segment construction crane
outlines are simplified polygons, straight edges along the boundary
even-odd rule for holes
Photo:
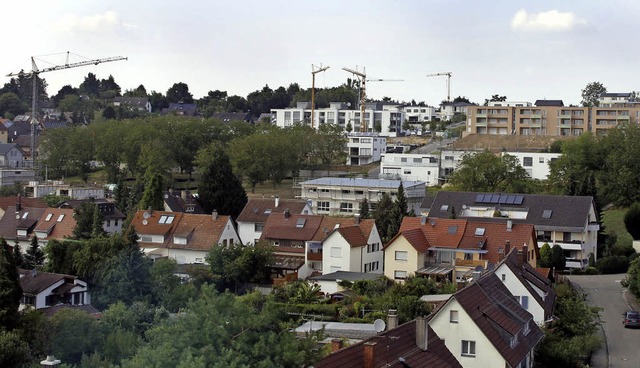
[[[311,102],[311,127],[314,128],[314,120],[315,98],[315,75],[321,72],[323,72],[330,68],[329,66],[322,67],[322,63],[319,68],[312,64],[312,81]]]
[[[367,128],[365,125],[365,121],[364,117],[365,113],[365,103],[366,93],[365,84],[367,80],[364,66],[362,72],[348,68],[344,67],[342,69],[358,77],[360,82],[360,132],[366,132]]]
[[[129,59],[121,56],[90,60],[72,63],[69,63],[69,52],[67,52],[67,56],[65,64],[39,69],[36,64],[34,57],[31,57],[32,69],[29,73],[22,70],[16,73],[10,73],[5,76],[12,77],[16,76],[21,77],[32,77],[32,105],[31,128],[31,140],[30,144],[32,164],[35,165],[35,158],[36,154],[35,147],[36,126],[37,122],[36,118],[37,100],[37,76],[42,73],[91,65],[97,65],[101,63],[125,60]]]
[[[427,77],[443,76],[447,76],[447,100],[449,103],[450,99],[450,81],[452,74],[452,72],[442,72],[440,73],[428,74]]]

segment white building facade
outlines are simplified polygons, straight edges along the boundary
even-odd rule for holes
[[[421,181],[425,182],[426,186],[431,186],[438,185],[438,181],[440,168],[440,155],[401,153],[387,153],[382,156],[380,163],[380,174],[379,179],[391,179],[411,181]]]
[[[541,180],[546,180],[550,172],[550,163],[558,159],[562,155],[559,153],[551,153],[529,152],[504,152],[503,155],[507,154],[515,157],[523,168],[524,168],[530,178]]]
[[[386,151],[386,139],[385,137],[370,133],[352,133],[348,135],[347,152],[348,156],[347,161],[347,165],[366,165],[380,160],[381,156]]]

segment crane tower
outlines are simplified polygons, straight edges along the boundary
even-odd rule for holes
[[[449,103],[450,99],[450,81],[452,74],[452,72],[442,72],[440,73],[428,74],[427,77],[443,76],[447,76],[447,100]]]

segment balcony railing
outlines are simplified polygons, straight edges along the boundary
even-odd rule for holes
[[[470,260],[456,259],[455,262],[455,266],[460,267],[469,267],[474,268],[478,266],[481,266],[485,268],[487,267],[487,260]]]
[[[322,261],[322,252],[307,252],[307,259],[310,261]]]

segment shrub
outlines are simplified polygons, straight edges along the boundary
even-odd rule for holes
[[[640,239],[640,203],[634,202],[629,208],[626,212],[623,219],[626,229],[631,235],[635,240]]]
[[[599,273],[597,268],[595,267],[588,267],[584,270],[584,274],[587,275],[597,275]]]
[[[605,274],[622,273],[626,272],[629,266],[629,259],[625,256],[608,256],[610,257],[605,257],[597,261],[596,267],[600,273]]]

